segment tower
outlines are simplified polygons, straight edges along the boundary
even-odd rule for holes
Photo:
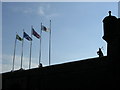
[[[107,56],[109,61],[111,62],[109,70],[110,68],[112,72],[112,79],[114,90],[117,90],[117,87],[119,87],[118,81],[120,81],[120,18],[116,18],[116,17],[111,15],[111,11],[109,11],[109,16],[105,17],[103,20],[104,35],[103,38],[107,43]]]
[[[115,59],[114,60],[115,62],[118,61],[120,62],[120,60],[118,60],[118,57],[120,59],[119,57],[120,49],[120,19],[115,17],[116,16],[112,16],[111,13],[111,11],[109,11],[109,16],[105,17],[103,20],[103,25],[104,33],[103,38],[107,43],[107,56],[112,59],[111,60]]]

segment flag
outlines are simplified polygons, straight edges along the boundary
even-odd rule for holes
[[[42,25],[42,27],[41,27],[43,31],[48,32],[49,30],[50,29]]]
[[[27,39],[28,41],[32,41],[32,39],[28,34],[24,32],[23,37]]]
[[[33,27],[32,30],[32,35],[33,35],[37,38],[38,38],[39,40],[40,36],[34,29]]]
[[[24,39],[22,38],[17,34],[16,35],[16,39],[19,39],[17,40],[22,41]]]

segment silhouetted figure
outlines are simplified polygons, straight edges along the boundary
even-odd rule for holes
[[[39,68],[43,67],[42,63],[40,63]]]
[[[109,13],[109,16],[111,16],[111,11],[107,12]]]
[[[100,47],[98,52],[97,50],[97,53],[99,56],[100,57],[104,56],[103,55],[101,48]]]

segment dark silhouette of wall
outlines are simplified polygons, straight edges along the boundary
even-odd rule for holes
[[[109,16],[105,17],[105,18],[103,21],[104,30],[104,34],[103,39],[106,40],[108,46],[107,55],[108,56],[105,56],[83,60],[72,62],[56,65],[48,66],[46,67],[36,68],[28,70],[20,70],[12,72],[3,73],[2,76],[3,74],[2,86],[3,86],[2,90],[15,90],[13,89],[20,90],[49,90],[47,89],[54,90],[78,90],[105,90],[103,89],[110,90],[108,89],[116,90],[120,90],[119,84],[120,78],[120,59],[119,55],[120,45],[120,32],[119,27],[120,29],[119,23],[120,25],[120,19],[115,17],[111,15],[111,12],[109,12]]]
[[[3,86],[4,90],[19,89],[21,88],[21,90],[36,90],[34,89],[41,90],[46,90],[51,89],[49,90],[62,89],[72,89],[76,90],[80,89],[84,90],[89,89],[96,89],[96,90],[101,88],[102,89],[110,87],[110,88],[114,88],[112,80],[113,78],[111,69],[110,65],[107,61],[107,57],[103,57],[99,58],[96,58],[80,61],[73,62],[57,65],[50,66],[41,68],[31,69],[32,70],[19,71],[4,73],[3,76]]]

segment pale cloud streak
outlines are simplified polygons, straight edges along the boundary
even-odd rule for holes
[[[39,16],[49,19],[52,18],[59,16],[59,14],[55,12],[53,12],[53,10],[50,4],[42,4],[38,6],[37,13]]]
[[[37,12],[38,14],[43,16],[44,14],[45,16],[45,11],[43,7],[39,6],[41,7],[38,7],[38,11]]]
[[[49,4],[42,4],[40,3],[39,5],[32,8],[30,7],[16,7],[12,8],[12,11],[15,12],[19,12],[25,14],[29,14],[27,15],[33,14],[38,15],[43,18],[48,18],[46,19],[50,18],[48,19],[53,18],[59,16],[59,14],[55,12],[56,10],[55,9],[53,10],[52,6]]]

